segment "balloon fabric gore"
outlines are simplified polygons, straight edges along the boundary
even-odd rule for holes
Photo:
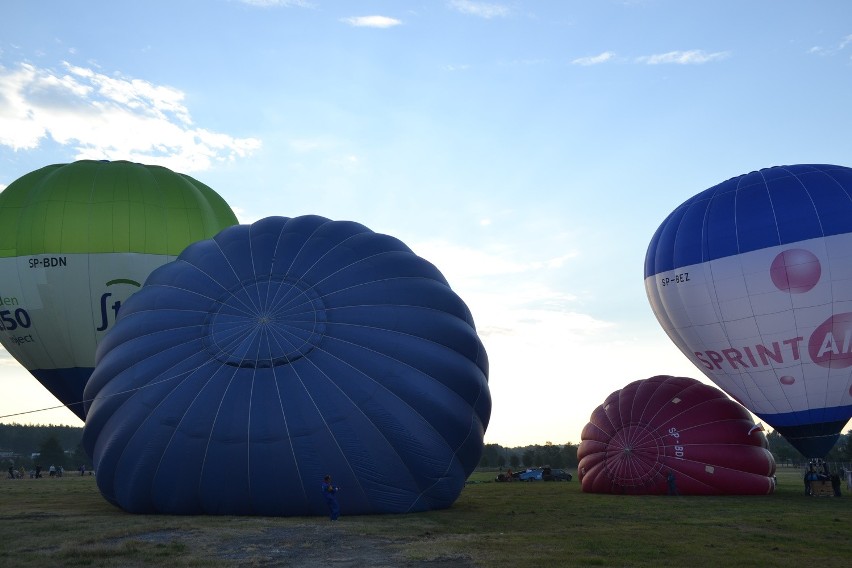
[[[645,289],[655,315],[673,342],[709,379],[787,438],[805,457],[822,458],[829,452],[852,413],[852,181],[852,169],[833,165],[796,165],[767,168],[727,180],[688,199],[664,220],[650,242],[645,261]]]
[[[357,223],[305,216],[293,218],[275,217],[221,231],[215,238],[190,245],[177,260],[154,271],[143,288],[127,301],[114,328],[99,347],[96,368],[85,390],[90,400],[83,444],[93,458],[99,487],[105,498],[128,511],[146,513],[267,515],[325,515],[328,508],[319,487],[327,473],[340,485],[341,514],[417,512],[451,506],[480,457],[491,408],[487,357],[468,309],[436,268],[393,237],[376,233]]]
[[[238,221],[224,200],[210,188],[188,176],[160,167],[133,163],[83,160],[69,164],[50,165],[25,175],[0,192],[0,341],[9,353],[36,377],[49,391],[83,420],[83,389],[95,365],[95,348],[114,322],[120,306],[138,289],[153,269],[175,259],[189,243],[210,237]]]
[[[583,492],[625,494],[670,494],[687,495],[770,494],[774,489],[775,463],[761,428],[755,425],[746,409],[730,399],[720,390],[690,378],[665,376],[658,376],[633,382],[609,395],[593,412],[581,435],[578,471]]]

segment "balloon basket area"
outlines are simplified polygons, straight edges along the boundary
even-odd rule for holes
[[[812,481],[810,485],[810,495],[814,497],[832,497],[836,495],[836,492],[830,480],[820,480],[818,481]]]

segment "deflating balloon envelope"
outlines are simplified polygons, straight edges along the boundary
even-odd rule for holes
[[[176,261],[154,271],[143,288],[125,303],[116,326],[98,348],[98,364],[85,392],[92,401],[84,433],[84,447],[93,456],[99,488],[107,499],[128,511],[185,514],[313,515],[326,513],[320,486],[327,473],[342,487],[339,499],[343,514],[423,511],[451,506],[479,460],[490,411],[487,358],[469,311],[436,268],[395,238],[373,232],[358,223],[308,216],[292,218],[270,217],[249,226],[232,227],[187,248]]]
[[[578,455],[578,470],[583,492],[626,494],[667,494],[669,472],[673,472],[677,491],[680,495],[768,494],[774,490],[775,463],[762,430],[755,425],[746,409],[730,399],[720,390],[690,378],[665,376],[658,376],[634,382],[613,393],[595,410],[582,432]]]
[[[96,345],[113,323],[120,305],[140,287],[152,269],[172,260],[191,242],[211,237],[225,227],[238,222],[224,200],[210,188],[192,178],[161,167],[124,162],[82,161],[43,167],[11,183],[0,196],[0,343],[62,402],[83,419],[82,397],[85,384],[94,367]]]
[[[829,451],[852,414],[852,210],[852,169],[831,165],[796,165],[763,169],[725,181],[688,199],[665,219],[650,242],[645,263],[645,288],[653,310],[669,337],[696,366],[725,391],[780,432],[807,457],[823,457]]]

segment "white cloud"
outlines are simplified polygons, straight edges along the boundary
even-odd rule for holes
[[[252,215],[244,208],[240,206],[233,206],[232,204],[231,208],[238,220],[239,224],[251,224],[261,219],[264,216]]]
[[[553,288],[532,273],[554,272],[562,267],[565,261],[576,256],[573,252],[554,259],[529,260],[519,261],[511,259],[511,253],[501,250],[484,251],[452,244],[444,241],[424,241],[411,246],[415,253],[431,262],[441,271],[452,287],[467,303],[477,322],[477,327],[482,335],[505,335],[520,337],[531,332],[530,328],[554,322],[565,334],[571,329],[592,329],[607,325],[596,321],[590,316],[574,313],[575,296]]]
[[[603,63],[612,59],[615,55],[613,52],[607,51],[598,55],[573,59],[572,64],[585,66],[589,66]]]
[[[509,13],[509,8],[503,5],[481,2],[477,2],[469,0],[451,0],[449,3],[450,7],[462,13],[489,19],[496,17],[506,17]]]
[[[455,245],[444,241],[426,241],[415,244],[412,248],[419,255],[436,265],[449,278],[466,281],[499,275],[517,274],[547,268],[554,259],[548,259],[538,261],[534,260],[522,262],[506,259],[500,252],[487,252],[482,250]],[[576,255],[571,254],[567,257]]]
[[[838,53],[846,48],[852,41],[852,34],[851,34],[844,37],[836,47],[832,48],[828,48],[821,46],[817,46],[811,47],[808,51],[808,53],[824,56],[830,56]]]
[[[691,50],[687,51],[673,51],[665,53],[639,57],[636,61],[650,65],[663,64],[701,64],[724,59],[730,56],[730,52],[720,52],[708,53],[702,50]]]
[[[110,77],[89,69],[64,63],[64,74],[23,63],[15,70],[0,68],[0,98],[6,103],[0,107],[0,143],[17,151],[36,148],[49,137],[59,144],[72,147],[76,153],[75,159],[121,159],[161,165],[186,173],[209,169],[213,163],[229,161],[249,155],[261,146],[260,140],[252,138],[239,138],[195,126],[184,102],[184,93],[171,87],[155,85],[146,81],[118,76]]]
[[[371,16],[362,16],[343,18],[342,21],[352,26],[356,27],[389,28],[399,25],[403,22],[397,19],[378,15],[373,15]]]
[[[12,367],[16,369],[20,369],[20,363],[15,359],[2,347],[0,347],[0,366],[5,366]]]
[[[491,421],[485,440],[511,446],[541,442],[542,431],[557,443],[579,442],[579,434],[591,412],[609,393],[636,378],[636,361],[658,361],[648,357],[644,347],[625,344],[619,326],[581,311],[581,303],[561,287],[548,284],[547,280],[556,279],[565,257],[578,256],[572,253],[556,259],[532,259],[514,260],[511,251],[492,247],[486,252],[439,241],[414,243],[411,249],[437,266],[470,310],[489,359],[489,384],[493,403]],[[578,413],[565,411],[569,407],[589,409]],[[517,420],[526,416],[536,416],[535,420]],[[620,373],[616,367],[626,367]]]

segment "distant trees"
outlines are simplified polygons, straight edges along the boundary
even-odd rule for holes
[[[544,444],[519,447],[504,447],[498,444],[485,444],[479,467],[498,467],[502,469],[508,466],[517,471],[526,468],[532,468],[548,465],[555,468],[576,468],[578,461],[577,455],[578,445],[573,443],[557,444],[548,441]],[[769,448],[778,465],[799,466],[808,460],[775,430],[767,433]],[[844,433],[826,458],[829,463],[848,464],[852,463],[852,429]]]
[[[483,448],[482,456],[479,463],[480,467],[489,467],[496,466],[498,458],[501,453],[501,447],[497,444],[486,444]]]
[[[769,448],[775,460],[776,464],[780,465],[791,464],[796,464],[801,462],[805,459],[781,434],[776,431],[771,431],[766,436],[769,443]]]
[[[52,465],[57,467],[61,466],[65,467],[65,461],[66,457],[63,449],[56,437],[51,436],[44,441],[39,450],[41,452],[37,462],[46,468]]]
[[[81,442],[76,447],[74,451],[71,455],[70,462],[73,469],[78,469],[82,465],[86,465],[90,468],[88,465],[91,461],[85,451]]]
[[[61,463],[66,469],[71,468],[75,469],[84,464],[91,470],[91,461],[82,448],[82,427],[77,427],[57,425],[38,425],[4,424],[0,423],[0,450],[8,451],[18,456],[3,460],[3,471],[9,465],[22,466],[29,470],[36,464],[31,458],[32,454],[41,454],[37,459],[37,463],[46,468],[52,464],[58,467]],[[62,455],[56,453],[57,445]],[[66,454],[64,450],[68,450],[72,455]]]
[[[830,462],[848,462],[852,461],[852,430],[848,430],[845,434],[841,434],[839,439],[833,448],[829,453],[826,459]]]
[[[547,465],[558,468],[569,468],[577,465],[577,446],[571,443],[560,445],[547,442],[543,445],[537,445],[522,447],[504,447],[497,444],[486,444],[483,449],[483,453],[480,463],[480,467],[498,467],[502,469],[508,464],[511,468],[516,470],[525,467],[537,467]]]
[[[803,463],[808,460],[786,440],[781,434],[776,431],[771,431],[766,436],[769,443],[769,448],[777,464],[782,465],[798,465]],[[848,430],[845,434],[841,434],[838,440],[832,449],[825,458],[829,463],[845,463],[852,462],[852,430]]]

